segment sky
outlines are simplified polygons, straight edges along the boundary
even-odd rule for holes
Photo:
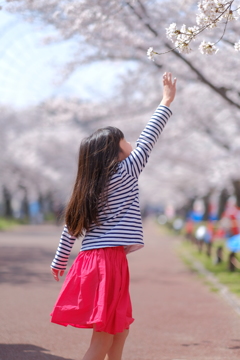
[[[116,77],[117,73],[116,68],[121,72],[124,71],[123,65],[117,66],[110,63],[85,65],[80,68],[72,74],[68,80],[63,83],[59,84],[60,74],[61,70],[66,62],[70,60],[74,50],[74,41],[63,41],[59,43],[49,45],[43,44],[43,38],[52,33],[52,30],[46,26],[41,28],[39,25],[26,22],[17,15],[7,13],[1,10],[0,15],[0,105],[10,105],[17,108],[24,108],[30,105],[36,104],[50,97],[58,96],[65,97],[78,97],[82,100],[88,100],[105,97],[109,96],[113,88],[117,83]]]

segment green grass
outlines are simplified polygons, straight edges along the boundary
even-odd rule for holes
[[[211,257],[207,256],[206,251],[206,246],[203,246],[202,252],[200,253],[196,245],[185,239],[181,237],[182,240],[178,243],[177,251],[179,255],[183,260],[186,265],[192,269],[193,266],[189,260],[184,259],[184,253],[189,255],[197,261],[201,262],[207,270],[213,273],[217,278],[220,282],[228,287],[230,291],[234,293],[240,297],[240,270],[236,268],[235,272],[230,272],[228,269],[228,258],[229,252],[224,245],[224,242],[220,241],[213,242],[212,253]],[[218,246],[223,246],[223,262],[219,264],[214,264],[214,259],[216,255],[216,250]],[[210,287],[212,291],[218,291],[211,283]],[[235,257],[240,261],[239,254]]]
[[[1,217],[0,218],[0,231],[6,230],[20,224],[21,222],[19,220],[13,219],[9,219]]]
[[[20,220],[18,219],[10,218],[0,217],[0,231],[3,231],[11,228],[17,225],[25,224],[29,224],[29,220],[30,221],[28,217],[26,217]],[[50,213],[45,214],[44,218],[44,222],[51,223],[55,223],[56,221],[54,214],[49,212]]]
[[[44,221],[49,222],[55,222],[56,220],[56,218],[54,214],[50,212],[44,215]]]
[[[230,291],[240,297],[240,269],[235,269],[234,273],[228,270],[228,264],[229,250],[226,248],[224,240],[220,239],[215,241],[212,246],[211,257],[207,256],[206,251],[207,249],[204,243],[201,254],[197,246],[197,245],[188,240],[184,237],[184,230],[178,233],[172,229],[171,223],[164,226],[159,225],[156,220],[159,231],[163,234],[174,237],[180,239],[177,243],[176,250],[178,255],[185,264],[192,272],[197,273],[192,262],[187,255],[190,255],[193,259],[202,263],[205,268],[216,276],[219,282],[227,286]],[[223,250],[223,260],[220,264],[215,264],[214,262],[216,255],[216,251],[218,246],[222,246]],[[216,292],[219,290],[215,286],[204,278],[204,276],[198,273],[198,277],[202,279],[209,287],[211,291]],[[237,254],[236,257],[239,262],[240,260],[240,254]],[[202,222],[195,225],[197,227],[205,223]]]

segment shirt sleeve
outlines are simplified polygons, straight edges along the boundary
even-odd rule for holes
[[[161,105],[158,107],[145,128],[142,132],[139,138],[136,142],[137,146],[126,159],[122,161],[122,164],[126,169],[129,174],[137,178],[138,178],[140,174],[145,166],[148,160],[150,154],[161,133],[165,126],[169,118],[172,114],[171,110],[167,106]]]
[[[71,250],[76,239],[76,237],[70,235],[68,231],[67,225],[65,225],[62,233],[61,236],[59,244],[55,257],[52,262],[51,267],[52,268],[59,270],[65,270],[67,266],[68,261]]]

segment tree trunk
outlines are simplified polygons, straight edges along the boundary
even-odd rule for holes
[[[205,207],[203,217],[203,221],[208,221],[209,217],[209,209],[210,197],[211,193],[210,192],[203,197],[204,207]]]
[[[221,192],[219,198],[218,215],[218,219],[221,219],[222,215],[225,210],[228,199],[230,195],[229,194],[227,190],[227,189],[224,188]]]
[[[235,252],[231,252],[229,255],[229,261],[228,265],[229,271],[234,272],[236,269],[235,262],[234,264],[235,256]]]
[[[185,205],[180,209],[179,210],[182,214],[183,216],[184,214],[184,218],[187,218],[189,213],[193,210],[193,206],[196,199],[197,198],[191,198],[189,199],[188,199]]]
[[[222,263],[223,259],[223,248],[222,246],[218,246],[216,252],[216,264]]]
[[[13,212],[11,202],[12,198],[10,193],[8,189],[4,186],[3,189],[3,194],[4,210],[4,216],[9,218],[13,217]]]
[[[25,192],[24,197],[22,201],[22,211],[23,217],[28,219],[29,217],[29,203],[27,194],[27,190],[25,189],[24,188]]]
[[[232,183],[234,187],[236,199],[237,201],[237,206],[240,207],[240,180],[233,180]]]
[[[42,194],[40,193],[39,192],[38,203],[39,201],[40,211],[43,212],[44,203],[44,199]]]
[[[199,253],[202,253],[203,244],[203,240],[197,240],[197,244]]]
[[[212,249],[212,243],[210,242],[206,244],[207,250],[206,248],[206,253],[208,257],[211,257]]]

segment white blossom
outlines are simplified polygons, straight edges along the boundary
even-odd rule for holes
[[[197,14],[196,19],[196,23],[200,26],[204,26],[208,24],[208,19],[204,14],[200,13],[201,14]]]
[[[118,127],[126,126],[132,139],[141,131],[149,104],[158,101],[155,78],[159,70],[153,66],[150,75],[148,67],[141,63],[141,53],[139,49],[149,48],[150,44],[146,46],[149,36],[147,28],[139,30],[141,24],[132,21],[132,14],[118,12],[122,2],[92,1],[90,8],[87,0],[70,2],[53,0],[32,1],[31,0],[16,1],[17,4],[26,4],[33,16],[38,18],[40,14],[44,22],[56,27],[63,39],[75,38],[77,26],[81,41],[77,42],[73,64],[94,63],[103,52],[111,60],[114,54],[124,61],[132,56],[134,51],[139,52],[139,72],[125,76],[121,94],[119,106],[121,111],[117,112],[112,100],[96,108],[92,102],[84,104],[81,100],[68,104],[51,101],[35,109],[15,115],[4,115],[5,110],[1,108],[1,127],[0,138],[3,149],[0,154],[1,170],[0,184],[17,184],[11,186],[17,189],[20,182],[28,181],[31,187],[38,188],[43,192],[51,187],[55,189],[61,186],[61,193],[68,195],[67,187],[72,183],[71,173],[75,172],[72,160],[76,155],[79,136],[85,136],[95,128],[105,126],[109,122]],[[188,80],[195,73],[186,66],[182,66],[182,59],[172,55],[171,65],[173,69],[181,68],[184,83],[176,99],[175,108],[179,115],[175,126],[170,128],[164,135],[161,149],[163,161],[159,162],[158,152],[153,152],[149,171],[143,174],[143,195],[147,201],[171,200],[185,202],[186,196],[203,195],[210,185],[220,187],[230,182],[234,174],[239,177],[239,156],[240,152],[239,117],[238,109],[224,101],[214,91],[198,82]],[[205,75],[210,84],[217,81],[218,85],[232,89],[233,98],[238,99],[237,91],[238,85],[236,74],[231,70],[236,68],[239,56],[235,51],[224,63],[223,53],[216,59],[216,66],[209,66],[197,61],[196,57],[191,59]],[[149,16],[143,19],[160,32],[155,41],[164,43],[165,32],[160,30],[159,20],[163,8],[152,1],[145,1]],[[180,52],[190,53],[189,41],[180,41],[186,34],[181,33],[190,29],[187,23],[185,28],[175,26],[174,41],[178,42]],[[180,1],[164,2],[167,17],[172,18],[174,8],[176,14],[179,8]],[[83,51],[85,42],[98,49],[97,55]],[[190,7],[186,15],[191,23],[196,17],[194,7]],[[230,28],[230,38],[237,35],[237,26]],[[30,151],[26,151],[28,138],[35,156],[31,156]],[[132,99],[138,98],[139,93],[143,100],[140,107]],[[208,14],[200,13],[206,24],[210,21]],[[220,147],[221,141],[225,144],[229,144],[230,151]],[[58,8],[61,15],[56,19],[51,18]],[[162,57],[161,62],[166,67],[168,63],[168,57]],[[14,131],[14,137],[10,143],[7,134]],[[20,172],[16,176],[15,169],[23,168],[25,176]],[[164,186],[165,192],[159,191],[159,180]],[[79,118],[79,127],[76,129],[75,118]],[[210,17],[215,19],[216,13],[210,11]],[[41,132],[41,144],[37,141]],[[234,157],[231,149],[237,149]],[[206,105],[196,112],[203,103]],[[180,155],[179,148],[185,149]],[[169,168],[173,175],[169,178]],[[101,9],[103,17],[98,16]],[[134,115],[138,121],[132,121]],[[21,165],[19,159],[19,152],[21,156]],[[13,151],[17,147],[19,151]],[[55,180],[60,178],[64,181]]]
[[[202,0],[198,2],[198,12],[196,16],[196,22],[198,26],[188,27],[184,24],[178,30],[176,24],[177,23],[172,23],[166,30],[166,34],[169,39],[173,42],[178,42],[174,44],[178,47],[180,52],[190,53],[191,49],[189,47],[189,43],[193,40],[195,40],[197,35],[205,29],[211,29],[217,27],[218,23],[222,21],[233,21],[239,19],[235,15],[235,11],[237,10],[240,15],[240,9],[233,10],[231,8],[233,2],[226,0]],[[199,50],[204,54],[215,54],[218,50],[213,43],[203,41],[199,46]]]
[[[150,47],[147,52],[147,55],[150,60],[154,61],[154,57],[155,51],[154,53],[153,47]]]
[[[187,28],[187,34],[193,38],[194,41],[195,39],[195,38],[199,31],[199,27],[198,26],[195,26]]]
[[[180,31],[182,34],[186,33],[187,29],[186,25],[184,23],[181,27]]]
[[[197,26],[186,28],[188,27],[184,24],[183,24],[180,30],[181,34],[180,33],[176,40],[180,40],[184,42],[188,42],[192,40],[195,40],[195,36],[198,34],[199,28]]]
[[[181,27],[180,30],[178,29],[175,23],[173,23],[168,27],[170,28],[166,28],[166,32],[167,38],[169,38],[172,42],[177,41],[184,43],[187,43],[192,40],[195,40],[195,36],[196,36],[199,30],[200,29],[196,26],[187,28],[187,27],[184,23]],[[183,47],[186,47],[186,45],[183,45]]]
[[[177,41],[176,40],[175,45],[180,53],[187,54],[188,54],[193,50],[189,47],[189,43],[187,42]]]
[[[198,3],[198,8],[199,12],[196,17],[196,21],[199,26],[207,26],[210,28],[216,27],[217,23],[220,22],[225,14],[226,9],[229,5],[229,1],[211,0],[203,0]]]
[[[202,41],[199,47],[200,52],[203,54],[212,55],[217,53],[218,51],[218,47],[217,49],[215,45],[213,44],[215,43],[205,42],[207,41]]]
[[[229,21],[234,21],[238,19],[238,17],[234,15],[233,11],[232,10],[228,10],[230,11],[225,12],[223,16],[223,18],[227,19]]]
[[[189,35],[187,35],[187,28],[185,24],[183,24],[180,30],[181,34],[179,34],[179,36],[177,38],[178,40],[187,41],[189,40]]]
[[[238,42],[234,44],[234,48],[236,51],[240,51],[240,39]]]
[[[177,29],[176,23],[172,23],[169,27],[170,28],[166,28],[166,34],[167,38],[171,40],[172,42],[176,41],[178,37],[181,33],[180,30]]]

